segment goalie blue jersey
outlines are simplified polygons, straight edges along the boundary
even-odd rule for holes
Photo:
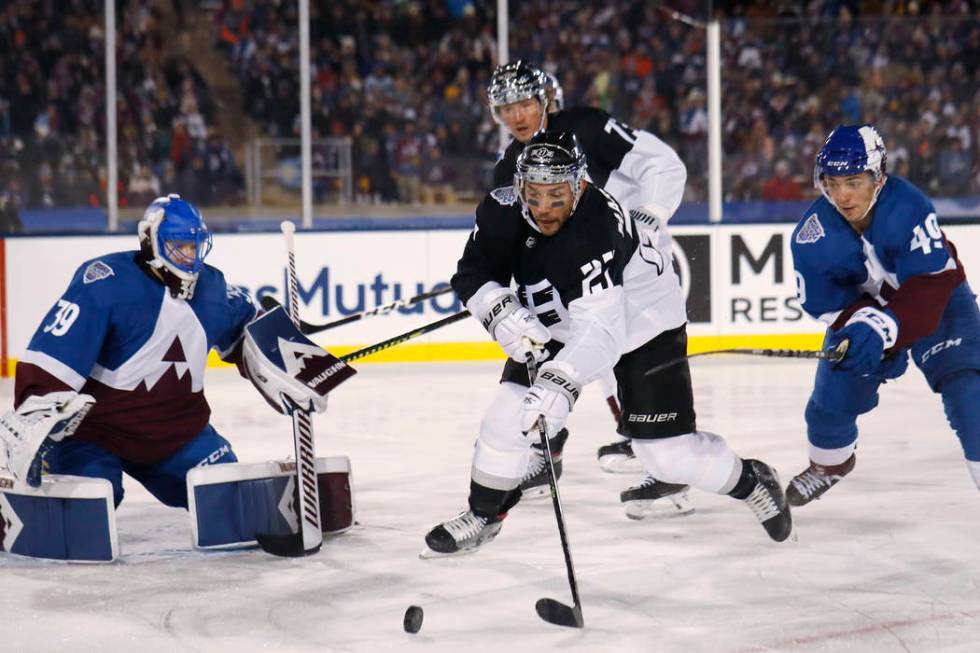
[[[206,265],[199,276],[192,299],[174,299],[160,280],[156,279],[134,251],[111,254],[83,263],[33,336],[17,368],[15,400],[18,404],[30,395],[69,389],[91,394],[97,401],[73,438],[94,443],[131,462],[148,465],[164,459],[195,437],[209,423],[210,409],[203,393],[204,374],[209,350],[215,348],[224,357],[236,350],[246,323],[257,313],[246,292],[227,284],[221,271]]]
[[[820,197],[808,209],[792,234],[792,249],[799,302],[808,314],[838,329],[860,307],[872,305],[889,308],[897,317],[899,326],[897,349],[906,346],[935,329],[955,288],[966,280],[963,267],[957,259],[955,247],[945,236],[938,224],[936,212],[930,200],[916,187],[901,177],[889,175],[873,208],[873,219],[863,234],[858,234],[826,198]]]

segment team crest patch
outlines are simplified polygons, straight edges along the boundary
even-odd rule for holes
[[[493,189],[490,194],[500,205],[507,206],[515,204],[517,199],[515,191],[513,186],[507,186]]]
[[[798,244],[809,244],[817,241],[825,236],[825,231],[818,217],[817,213],[812,213],[806,220],[796,235],[795,240]]]
[[[111,267],[101,261],[96,261],[92,263],[85,269],[83,277],[83,284],[89,284],[115,275]]]

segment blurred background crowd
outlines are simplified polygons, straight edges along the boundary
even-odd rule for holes
[[[809,2],[714,2],[722,28],[724,200],[794,200],[812,197],[812,160],[829,129],[837,123],[875,122],[886,139],[890,170],[908,177],[935,196],[980,195],[980,7],[973,1],[813,0]],[[496,62],[495,0],[312,0],[311,5],[312,108],[314,139],[350,138],[354,200],[360,202],[417,204],[471,200],[485,191],[500,142],[486,105],[485,86]],[[177,190],[200,205],[236,205],[247,200],[245,151],[254,138],[295,138],[299,136],[298,19],[296,0],[118,0],[119,205],[139,206],[162,192]],[[597,105],[632,126],[652,131],[676,148],[689,168],[686,201],[705,201],[707,187],[705,31],[695,23],[678,19],[662,6],[701,21],[708,20],[706,1],[674,0],[665,3],[562,0],[510,0],[510,53],[556,74],[564,89],[566,106]],[[10,207],[100,206],[106,199],[103,0],[7,0],[0,9],[0,204]],[[318,185],[318,201],[329,201],[335,188],[330,180]],[[286,148],[271,153],[287,159]]]

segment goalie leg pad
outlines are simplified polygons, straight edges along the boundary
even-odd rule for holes
[[[255,545],[257,532],[283,536],[297,531],[296,512],[295,463],[290,461],[247,464],[238,463],[194,468],[188,472],[186,481],[192,530],[192,544],[197,548],[236,548]],[[340,534],[353,526],[355,515],[354,495],[350,475],[350,463],[347,457],[316,458],[322,529],[325,534]]]
[[[112,485],[107,480],[71,476],[51,475],[44,478],[40,487],[34,488],[0,475],[0,550],[29,557],[75,562],[105,563],[115,561],[119,551],[115,520]]]

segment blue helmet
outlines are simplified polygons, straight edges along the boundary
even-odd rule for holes
[[[872,125],[842,125],[834,129],[817,155],[814,170],[814,184],[829,201],[833,202],[821,181],[825,177],[839,177],[870,173],[877,187],[871,205],[876,199],[886,172],[887,151],[882,137]]]
[[[147,264],[158,272],[175,298],[188,299],[192,297],[197,279],[212,245],[212,236],[197,208],[175,193],[154,200],[146,210],[138,226],[138,232],[142,255]]]
[[[871,173],[876,182],[885,175],[887,153],[882,137],[872,125],[844,125],[834,129],[817,155],[814,175],[817,182],[824,176],[850,176],[866,172]]]

